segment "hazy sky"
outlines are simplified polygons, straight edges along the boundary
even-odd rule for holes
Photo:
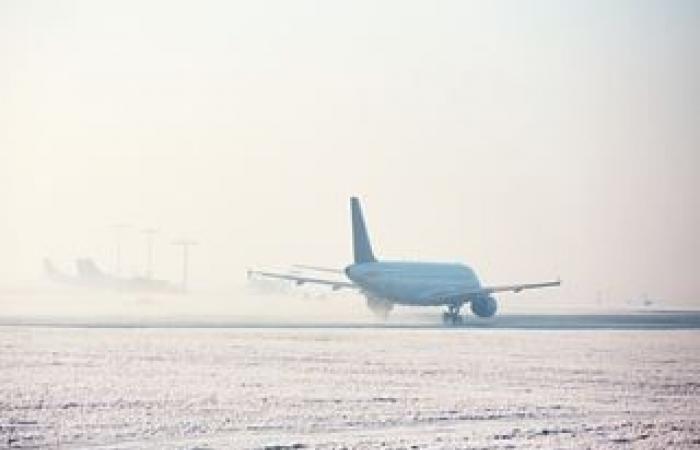
[[[487,283],[541,280],[561,275],[566,284],[551,297],[592,298],[598,290],[618,299],[638,298],[643,292],[660,299],[700,300],[700,183],[695,179],[700,163],[700,6],[698,1],[360,1],[188,1],[16,1],[0,1],[0,285],[38,278],[42,256],[50,256],[67,269],[77,256],[93,256],[106,268],[114,267],[114,224],[126,222],[124,266],[128,272],[142,272],[145,258],[143,227],[159,227],[156,252],[157,276],[177,278],[180,259],[170,240],[186,234],[202,243],[193,253],[193,277],[197,286],[239,284],[248,265],[307,263],[341,266],[350,261],[349,195],[361,195],[376,252],[380,257],[458,261],[472,264]]]

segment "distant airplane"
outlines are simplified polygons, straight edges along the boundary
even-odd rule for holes
[[[443,322],[447,324],[461,324],[463,319],[459,311],[464,304],[469,303],[472,312],[479,317],[486,318],[494,316],[497,310],[497,302],[493,294],[499,292],[512,292],[517,293],[524,290],[556,286],[562,284],[559,280],[545,282],[496,286],[482,286],[474,271],[466,265],[449,263],[402,262],[378,261],[373,253],[359,201],[356,197],[351,197],[352,234],[354,257],[354,262],[343,270],[349,281],[337,281],[265,271],[249,271],[248,276],[257,275],[263,277],[288,280],[300,285],[307,283],[325,285],[335,290],[344,288],[357,289],[366,297],[368,308],[385,319],[395,304],[417,306],[446,306],[447,310],[443,314]],[[333,270],[314,266],[303,266],[310,269],[326,271]]]
[[[101,271],[91,258],[81,258],[76,260],[77,276],[70,275],[63,273],[57,269],[49,259],[44,259],[44,270],[48,277],[53,281],[63,284],[79,287],[83,287],[118,291],[171,293],[182,292],[182,289],[167,281],[142,277],[137,277],[127,278],[115,276]]]

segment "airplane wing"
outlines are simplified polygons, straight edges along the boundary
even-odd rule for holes
[[[561,280],[552,281],[533,283],[505,285],[495,286],[483,286],[478,288],[462,290],[451,290],[429,293],[427,298],[436,299],[463,301],[467,300],[471,298],[501,292],[511,292],[518,293],[524,290],[560,286]]]
[[[317,266],[301,264],[296,264],[292,266],[292,267],[304,270],[309,270],[318,272],[322,272],[338,274],[344,274],[344,271],[342,269],[332,268]]]
[[[253,276],[291,281],[298,285],[309,284],[315,284],[329,286],[334,290],[338,290],[342,288],[355,289],[359,289],[359,287],[353,283],[345,281],[340,281],[328,280],[311,277],[300,276],[289,274],[278,273],[263,271],[248,270],[247,274],[250,279]]]
[[[555,280],[557,281],[552,281],[535,283],[519,284],[485,287],[481,288],[482,293],[487,294],[495,293],[500,292],[511,292],[518,293],[523,290],[536,289],[548,287],[555,287],[561,285],[561,280]]]

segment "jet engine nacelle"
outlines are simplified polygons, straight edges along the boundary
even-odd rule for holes
[[[379,298],[367,296],[367,305],[370,310],[377,316],[383,319],[386,319],[389,313],[393,308],[393,303],[386,300]]]
[[[483,318],[488,318],[494,316],[497,310],[497,302],[495,298],[490,296],[484,296],[482,297],[478,297],[474,299],[470,302],[471,311],[477,316]]]

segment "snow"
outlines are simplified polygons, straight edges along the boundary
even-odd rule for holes
[[[59,446],[63,448],[347,448],[594,447],[633,443],[641,447],[691,447],[700,445],[700,331],[544,331],[488,329],[280,329],[94,328],[0,327],[0,447]]]

